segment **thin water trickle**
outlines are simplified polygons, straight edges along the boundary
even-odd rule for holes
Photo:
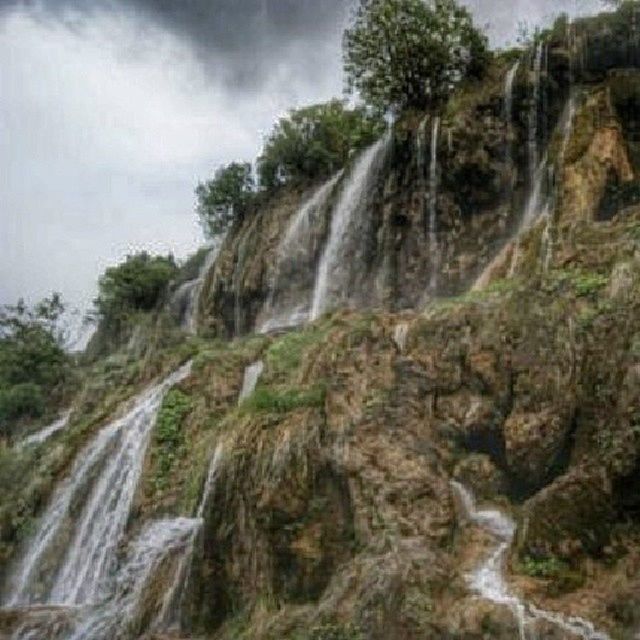
[[[333,212],[329,237],[321,257],[317,273],[310,315],[310,320],[315,320],[342,300],[346,300],[350,293],[349,281],[354,269],[361,267],[350,253],[356,240],[358,246],[363,246],[369,220],[369,212],[372,199],[375,194],[374,184],[377,179],[392,140],[392,135],[390,131],[363,153],[356,163],[344,184],[337,204]]]
[[[118,546],[122,540],[140,475],[149,437],[163,398],[167,391],[190,374],[191,367],[189,363],[140,395],[126,415],[104,427],[89,445],[79,454],[69,477],[55,492],[22,559],[9,579],[10,589],[5,604],[12,607],[36,603],[66,605],[93,604],[101,602],[112,595],[117,564]]]
[[[217,259],[224,242],[224,236],[220,236],[214,240],[201,268],[197,279],[192,283],[186,283],[184,286],[188,288],[188,300],[182,322],[182,327],[191,334],[197,334],[198,315],[202,294],[207,277],[214,265]]]
[[[41,444],[57,433],[63,430],[67,427],[71,415],[71,411],[68,411],[56,421],[20,441],[17,446],[21,448],[29,446]]]
[[[540,620],[549,623],[566,632],[585,640],[610,640],[608,635],[595,629],[592,623],[577,616],[567,617],[559,613],[544,611],[518,597],[510,588],[505,577],[506,560],[516,534],[516,525],[507,515],[497,510],[491,509],[482,510],[477,507],[475,499],[471,492],[458,482],[452,481],[451,485],[459,504],[464,519],[487,532],[495,540],[495,545],[486,558],[467,578],[470,589],[482,598],[499,605],[508,607],[512,612],[518,624],[520,640],[534,640],[535,636],[533,629]]]
[[[278,329],[298,326],[308,320],[310,301],[309,288],[313,286],[313,272],[308,282],[305,265],[314,262],[317,257],[317,241],[313,233],[314,227],[325,212],[330,199],[344,172],[342,170],[318,189],[313,194],[300,208],[292,220],[278,248],[276,255],[276,263],[269,287],[269,293],[258,332],[265,333]]]
[[[438,193],[438,146],[440,126],[440,117],[436,116],[433,121],[431,140],[431,150],[429,184],[429,252],[431,264],[430,283],[430,292],[433,296],[437,291],[441,258],[438,243],[438,222],[437,215]]]
[[[238,404],[239,404],[253,394],[264,369],[264,361],[258,361],[245,368],[243,384],[238,399]]]
[[[508,70],[505,80],[504,99],[504,116],[507,126],[509,139],[506,146],[506,162],[509,167],[513,162],[513,144],[511,140],[511,135],[513,128],[513,90],[514,84],[520,65],[520,59]]]

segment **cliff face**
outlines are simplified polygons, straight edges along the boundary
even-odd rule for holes
[[[636,70],[605,68],[586,52],[585,39],[596,37],[595,22],[561,36],[554,33],[523,60],[497,61],[485,83],[468,88],[441,114],[410,114],[395,126],[393,134],[326,184],[284,189],[231,233],[203,283],[198,314],[201,337],[176,336],[161,325],[122,371],[111,361],[95,402],[90,384],[77,402],[66,438],[29,462],[49,480],[63,478],[63,468],[133,390],[191,357],[192,372],[165,396],[144,457],[118,561],[128,567],[125,548],[143,537],[150,523],[191,523],[192,537],[169,557],[157,555],[159,570],[148,575],[127,631],[106,637],[210,637],[222,640],[367,640],[547,638],[632,639],[640,630],[640,200],[638,196],[640,83]],[[63,639],[77,611],[34,609],[0,612],[0,632],[12,633],[26,622]],[[49,495],[42,480],[22,511],[38,514]],[[168,609],[181,625],[159,624]],[[317,279],[329,274],[321,298]],[[621,53],[603,58],[615,66]],[[471,492],[487,510],[474,506]],[[4,545],[7,560],[15,547]]]

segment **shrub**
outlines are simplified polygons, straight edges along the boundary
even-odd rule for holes
[[[64,310],[59,295],[55,294],[29,309],[21,300],[17,305],[0,307],[0,436],[13,435],[16,423],[23,419],[41,417],[49,405],[53,411],[60,398],[60,391],[68,378],[70,363],[64,350],[62,332],[58,330],[58,320]]]
[[[138,312],[147,312],[155,309],[165,292],[170,281],[176,276],[178,269],[172,256],[152,256],[145,252],[128,256],[124,262],[117,266],[108,268],[99,281],[99,294],[94,303],[101,326],[109,332],[118,333],[131,317]]]
[[[213,237],[224,233],[229,227],[243,219],[255,195],[255,188],[251,165],[247,163],[239,163],[235,162],[219,168],[211,180],[200,184],[196,187],[197,205],[197,211],[206,235]]]
[[[295,389],[274,390],[262,388],[257,389],[252,395],[243,402],[242,406],[242,410],[257,413],[287,413],[299,408],[315,408],[323,406],[326,398],[326,388],[322,385],[316,385],[307,390]]]
[[[338,99],[327,103],[315,105],[292,111],[277,123],[267,140],[259,161],[260,181],[262,187],[270,189],[282,184],[298,180],[314,180],[328,177],[344,167],[352,153],[372,144],[384,131],[386,125],[382,119],[363,108],[348,109]]]

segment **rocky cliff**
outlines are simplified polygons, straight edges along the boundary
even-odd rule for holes
[[[69,463],[123,403],[159,375],[192,357],[192,368],[167,394],[153,415],[117,563],[136,577],[135,551],[144,548],[150,571],[143,580],[114,586],[127,626],[97,626],[111,630],[102,637],[208,637],[220,639],[366,640],[545,638],[633,639],[640,631],[640,234],[638,122],[640,91],[634,44],[607,49],[601,17],[557,28],[526,54],[498,56],[485,82],[465,88],[442,114],[409,113],[380,144],[327,183],[280,190],[228,235],[214,264],[204,272],[197,316],[201,336],[188,337],[158,321],[153,337],[98,371],[77,402],[67,432],[51,449],[36,449],[28,463],[50,481],[32,481],[21,505],[3,518],[3,565],[10,576],[18,547],[30,539],[21,529],[31,527]],[[26,607],[0,612],[0,634],[38,630],[48,638],[66,638],[79,612]],[[172,555],[148,544],[150,523],[180,523],[177,538],[159,538]],[[331,280],[319,305],[318,275],[325,270]],[[70,512],[83,511],[81,494]]]

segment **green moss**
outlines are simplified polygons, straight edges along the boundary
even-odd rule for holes
[[[553,556],[549,556],[542,558],[534,558],[530,556],[525,556],[519,563],[517,567],[520,573],[535,578],[542,579],[547,581],[547,593],[552,596],[555,596],[574,591],[579,588],[584,584],[584,576],[581,572],[573,570],[567,563]]]
[[[325,338],[328,332],[327,324],[322,324],[300,331],[290,333],[276,340],[267,350],[264,357],[266,368],[263,378],[268,381],[279,382],[287,380],[291,374],[301,365],[304,355],[309,349],[318,344]]]
[[[295,633],[290,640],[364,640],[364,635],[357,627],[351,624],[324,624],[314,627],[307,631]]]
[[[279,390],[275,390],[264,388],[259,388],[241,404],[241,411],[249,413],[287,413],[300,408],[319,408],[323,406],[326,398],[326,386],[322,384],[317,384],[308,389],[296,389],[292,388]]]
[[[179,389],[172,389],[166,394],[159,412],[154,433],[154,454],[157,458],[157,462],[154,483],[157,489],[163,489],[169,484],[170,474],[176,459],[180,454],[180,449],[184,446],[185,440],[182,430],[183,421],[192,408],[192,399]]]

